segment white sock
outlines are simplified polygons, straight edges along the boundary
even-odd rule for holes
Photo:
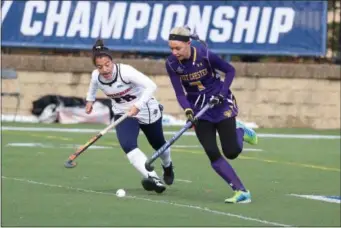
[[[138,148],[136,148],[128,153],[127,155],[128,159],[133,166],[146,178],[149,176],[157,177],[158,179],[158,176],[155,171],[149,172],[147,171],[145,167],[145,163],[147,160],[147,158],[145,154]]]
[[[170,152],[170,148],[168,148],[160,157],[162,165],[165,167],[169,167],[172,161],[171,159]]]

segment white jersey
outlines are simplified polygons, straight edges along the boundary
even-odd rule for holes
[[[99,73],[97,69],[92,72],[92,76],[89,87],[86,100],[89,101],[95,101],[97,89],[101,89],[112,101],[112,108],[115,115],[126,113],[134,104],[140,111],[136,117],[139,121],[139,122],[147,124],[152,123],[159,119],[161,115],[159,104],[153,96],[153,94],[157,88],[155,83],[145,75],[129,65],[123,64],[114,64],[113,73],[113,79],[110,81],[104,79]]]

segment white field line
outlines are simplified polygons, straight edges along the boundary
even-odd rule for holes
[[[6,145],[6,147],[10,146],[11,147],[36,147],[43,148],[74,148],[74,146],[72,145],[64,144],[59,147],[55,147],[57,146],[52,144],[32,143],[10,143]],[[89,149],[110,149],[114,147],[108,147],[96,146],[94,145],[88,148]],[[192,183],[192,181],[190,180],[180,179],[176,179],[176,181],[188,183]],[[80,144],[79,146],[81,146]]]
[[[172,205],[172,206],[192,209],[202,211],[213,214],[225,216],[230,217],[238,218],[242,220],[251,221],[260,223],[268,225],[283,227],[292,227],[291,225],[278,223],[260,219],[250,217],[237,214],[233,214],[231,213],[214,210],[209,209],[209,208],[192,205],[182,204],[177,203],[164,200],[155,200],[147,198],[141,197],[131,196],[133,195],[128,195],[124,198],[127,198],[155,203]],[[77,191],[82,192],[97,194],[116,196],[115,195],[114,193],[110,193],[91,190],[89,189],[85,189],[53,184],[44,183],[26,179],[2,176],[2,179],[5,179],[18,181],[26,183],[40,185],[50,187],[60,188]]]
[[[23,147],[42,148],[60,148],[67,149],[78,148],[83,145],[77,144],[62,144],[58,145],[45,143],[28,143],[16,142],[12,142],[14,143],[9,143],[4,146],[7,147]],[[171,147],[176,148],[201,148],[201,146],[197,145],[174,145]],[[88,149],[111,149],[115,147],[105,146],[99,146],[93,145]],[[246,148],[244,148],[243,151],[263,151],[262,149]]]
[[[340,204],[341,202],[339,199],[335,199],[323,197],[324,196],[314,195],[305,195],[295,194],[291,194],[289,195],[293,196],[309,199],[315,200],[328,202],[331,203],[335,203]]]
[[[15,143],[10,143],[6,144],[6,147],[23,147],[42,148],[53,148],[72,149],[76,149],[83,145],[77,144],[63,144],[55,145],[57,144],[39,143],[29,143],[13,142]],[[115,147],[104,146],[100,146],[93,145],[87,149],[111,149]]]
[[[59,147],[56,147],[58,146],[53,144],[35,143],[10,143],[6,144],[6,147],[30,147],[49,148],[77,148],[82,145],[63,144],[59,145]],[[99,146],[93,145],[87,149],[110,149],[115,147],[113,147]],[[176,179],[176,181],[188,183],[192,183],[192,181],[190,180],[180,179]]]
[[[192,183],[192,181],[191,180],[179,179],[175,179],[175,181],[183,182],[188,183]]]
[[[99,129],[89,129],[67,128],[52,128],[30,127],[21,127],[3,126],[1,131],[18,131],[51,132],[62,132],[83,133],[97,133],[101,130]],[[295,139],[293,138],[300,139],[341,139],[341,135],[324,135],[302,134],[276,134],[264,133],[260,133],[259,132],[258,137],[263,138],[288,138]],[[173,135],[178,132],[174,131],[165,131],[164,134],[167,135]],[[185,132],[184,135],[191,136],[195,136],[195,132]]]

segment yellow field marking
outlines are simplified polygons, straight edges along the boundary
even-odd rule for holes
[[[341,172],[340,168],[329,167],[317,165],[301,163],[293,162],[282,161],[278,160],[268,159],[258,158],[250,156],[248,156],[242,155],[237,158],[248,160],[250,160],[268,163],[274,163],[286,165],[290,166],[294,166],[303,168],[307,168],[325,171],[340,172]],[[173,152],[177,152],[195,154],[205,155],[204,151],[191,150],[175,148],[171,148]],[[63,137],[55,136],[52,137],[50,136],[35,134],[31,134],[30,136],[38,137],[43,138],[58,139],[70,141],[75,141],[72,139]],[[120,146],[119,144],[114,142],[110,143],[104,142],[102,142],[98,145],[101,145]],[[25,134],[26,136],[27,134],[28,133],[14,132],[6,132],[6,134],[21,135]]]
[[[269,159],[265,159],[242,155],[237,158],[248,160],[259,161],[259,162],[272,163],[282,164],[292,166],[300,167],[304,168],[308,168],[326,171],[341,172],[340,168],[328,167],[317,165],[310,164],[291,162],[284,161]],[[205,152],[204,151],[200,152],[199,151],[187,150],[175,148],[171,151],[179,152],[195,154],[203,154],[204,156]]]
[[[36,133],[28,135],[30,136],[42,138],[54,139],[58,139],[66,141],[71,141],[72,139],[64,137],[49,135],[43,134],[45,135],[41,134],[37,134]],[[19,131],[15,132],[14,131],[12,132],[8,131],[3,135],[7,134],[16,135],[23,135],[27,136],[27,133],[23,132],[17,132]]]
[[[248,156],[240,156],[239,158],[248,160],[252,160],[264,162],[271,163],[285,164],[286,165],[302,167],[315,169],[327,171],[331,171],[340,172],[341,170],[338,168],[328,167],[316,165],[302,163],[290,162],[275,160],[266,159],[262,159],[254,157]]]
[[[172,148],[171,151],[173,152],[174,151],[187,153],[198,154],[205,154],[205,153],[203,150],[202,152],[189,150],[176,148]]]

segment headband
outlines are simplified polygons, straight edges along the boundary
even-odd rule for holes
[[[188,36],[174,34],[170,34],[169,36],[169,40],[174,40],[186,42],[190,41],[190,37]]]

